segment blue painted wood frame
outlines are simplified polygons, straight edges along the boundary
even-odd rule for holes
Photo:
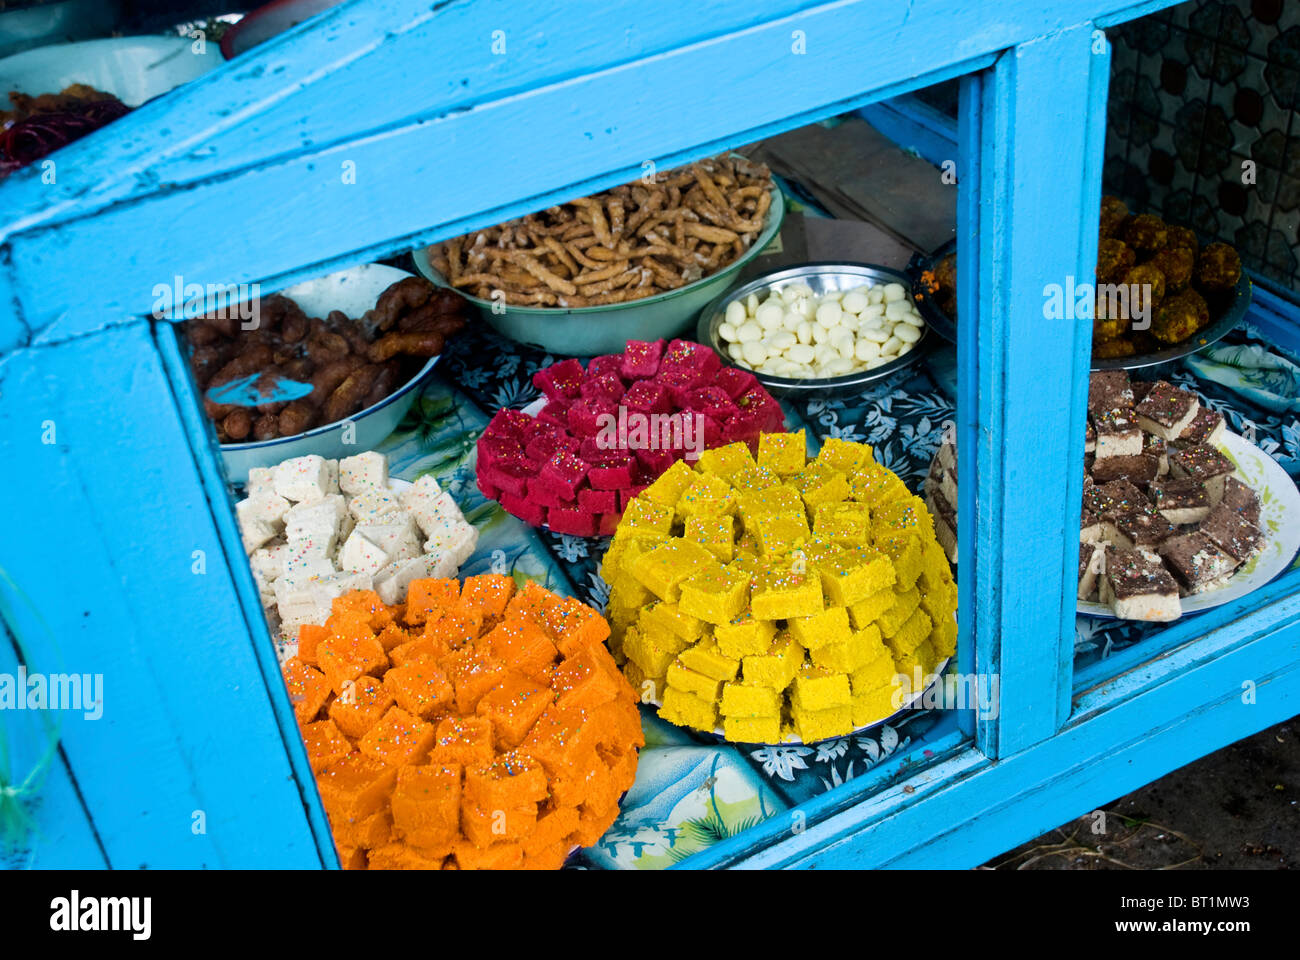
[[[116,716],[102,728],[69,724],[52,806],[65,810],[79,785],[87,829],[67,833],[87,865],[337,865],[317,795],[265,635],[211,440],[169,328],[145,320],[157,281],[280,283],[406,248],[632,177],[646,159],[673,164],[954,76],[984,71],[963,83],[960,230],[974,265],[963,272],[959,411],[963,463],[978,482],[962,485],[962,666],[1002,675],[1001,717],[954,730],[935,742],[940,762],[888,787],[865,777],[808,806],[811,828],[786,837],[775,823],[686,865],[844,865],[973,862],[1095,801],[1294,711],[1300,677],[1295,583],[1280,580],[1212,629],[1082,693],[1070,718],[1071,557],[1080,483],[1086,328],[1042,321],[1043,285],[1091,275],[1095,250],[1088,228],[1098,197],[1106,59],[1093,28],[1170,4],[1105,0],[950,4],[934,0],[811,4],[788,1],[662,3],[653,23],[628,30],[620,7],[580,0],[558,11],[479,3],[353,0],[62,152],[56,185],[22,173],[0,186],[0,304],[0,456],[38,469],[5,476],[3,493],[24,506],[15,537],[0,542],[0,562],[48,615],[67,661],[105,666],[121,691],[104,697]],[[1058,541],[1060,566],[1036,569],[1019,545]],[[1238,711],[1233,700],[1241,677],[1258,677],[1261,710]],[[1031,461],[1073,478],[1060,490],[1018,472]],[[48,576],[66,564],[64,544],[79,544],[77,582]],[[492,30],[504,29],[519,57],[491,60]],[[862,38],[891,38],[878,57],[861,56]],[[436,46],[438,83],[416,82]],[[344,185],[338,169],[350,161],[361,179]],[[42,444],[49,420],[59,439]]]
[[[975,481],[960,484],[960,564],[963,610],[975,609],[974,644],[977,673],[999,676],[1001,715],[981,723],[977,745],[989,756],[1005,756],[1053,734],[1068,715],[1075,597],[1076,535],[1081,487],[1090,323],[1045,319],[1044,296],[1050,286],[1068,289],[1075,279],[1094,276],[1096,251],[1094,212],[1098,206],[1109,49],[1088,23],[1009,49],[982,76],[963,83],[960,105],[963,169],[958,214],[960,316],[977,319],[958,326],[959,472]],[[1054,91],[1050,109],[1041,109],[1045,90]],[[1042,483],[1043,476],[1067,478],[1065,483]]]

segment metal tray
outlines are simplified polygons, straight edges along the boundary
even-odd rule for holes
[[[772,376],[735,363],[722,345],[718,332],[728,305],[753,293],[781,288],[795,282],[804,282],[817,294],[868,285],[897,282],[906,287],[914,304],[913,283],[904,273],[879,265],[850,263],[816,262],[787,268],[761,276],[719,296],[701,312],[697,327],[697,341],[711,347],[726,364],[748,370],[774,395],[797,398],[838,397],[861,393],[864,388],[918,362],[923,356],[930,341],[928,320],[913,348],[898,359],[870,370],[860,371],[839,377],[815,379],[797,379]]]
[[[1202,331],[1184,341],[1155,352],[1124,357],[1092,359],[1091,370],[1134,370],[1170,362],[1199,351],[1223,338],[1244,316],[1252,300],[1252,283],[1244,269],[1234,292],[1210,302],[1211,308],[1221,311],[1218,318]],[[942,311],[928,293],[918,301],[918,309],[922,316],[938,335],[951,342],[956,343],[955,321]],[[957,248],[955,238],[939,247],[928,256],[914,254],[905,271],[914,290],[922,289],[921,273],[933,266]]]

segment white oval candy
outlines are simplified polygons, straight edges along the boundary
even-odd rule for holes
[[[864,293],[854,290],[845,294],[841,301],[841,305],[843,309],[851,313],[858,314],[868,305],[867,297]]]
[[[859,337],[881,345],[891,337],[891,331],[887,330],[882,326],[876,325],[872,325],[864,328],[859,331]]]
[[[740,301],[733,301],[727,305],[725,312],[725,320],[734,328],[745,322],[748,317],[744,303]]]
[[[730,322],[724,321],[719,325],[718,332],[719,336],[724,340],[730,342],[734,342],[737,338],[737,333],[736,326]]]
[[[833,301],[823,301],[816,309],[816,319],[818,324],[828,329],[838,326],[842,316],[842,310],[839,304]]]
[[[799,327],[805,320],[802,314],[792,309],[783,315],[782,322],[782,328],[789,331],[793,332],[797,331]]]
[[[911,344],[917,342],[920,338],[921,334],[918,328],[905,323],[901,323],[896,325],[893,331],[893,336],[904,343]]]
[[[815,361],[818,365],[822,365],[838,356],[838,352],[828,343],[821,343],[816,345],[814,349],[815,357]]]
[[[839,358],[834,358],[824,364],[824,369],[828,376],[842,376],[851,372],[853,367],[853,362],[846,358],[841,357]]]
[[[902,322],[920,328],[924,326],[924,320],[914,308],[906,315],[900,318]]]
[[[743,359],[743,352],[741,344],[737,343],[729,343],[726,348],[729,356],[735,361],[739,361]]]
[[[794,333],[788,330],[783,329],[775,332],[765,338],[765,342],[772,344],[769,348],[770,353],[782,352],[797,343],[797,339]]]
[[[868,303],[872,305],[882,303],[884,299],[883,288],[881,287],[873,287],[867,292]]]
[[[906,291],[902,284],[895,282],[884,285],[883,290],[883,300],[887,303],[903,300],[906,296]]]
[[[759,304],[759,300],[756,293],[751,293],[745,300],[744,304],[747,316],[753,316],[757,311]]]
[[[890,336],[881,346],[880,350],[882,356],[891,355],[896,355],[899,349],[902,345],[902,341],[895,336]]]
[[[757,341],[763,336],[763,329],[755,320],[749,320],[740,326],[737,330],[737,341],[741,343],[748,343]]]
[[[796,332],[797,338],[800,344],[812,344],[814,329],[815,325],[807,320],[803,320]]]
[[[742,350],[745,361],[752,366],[757,366],[767,359],[767,351],[761,342],[756,340],[743,343]]]
[[[902,356],[914,348],[914,344],[904,342],[900,347],[898,351],[898,356]]]
[[[785,312],[783,303],[774,298],[768,300],[759,307],[755,315],[755,320],[766,330],[774,329],[779,327]]]
[[[885,317],[896,322],[911,314],[911,304],[905,300],[896,300],[887,303],[885,311]]]
[[[814,348],[803,343],[799,343],[789,347],[786,352],[786,355],[791,362],[800,365],[808,364],[814,360],[815,354]]]
[[[873,359],[879,356],[879,345],[870,340],[864,339],[859,339],[855,345],[855,357],[864,363]]]
[[[885,357],[881,356],[867,362],[865,367],[869,370],[874,369],[883,365],[889,362],[894,358],[890,357]]]

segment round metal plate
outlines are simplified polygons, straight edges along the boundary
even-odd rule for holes
[[[869,385],[884,379],[920,360],[929,341],[929,323],[922,328],[920,338],[910,351],[895,360],[872,369],[832,378],[798,379],[772,376],[735,363],[722,345],[718,330],[729,304],[761,291],[777,291],[793,283],[805,282],[816,294],[895,282],[901,283],[912,297],[913,282],[903,273],[879,265],[865,264],[817,262],[795,266],[761,276],[718,297],[701,312],[697,326],[697,341],[711,347],[726,364],[748,370],[773,394],[794,399],[856,395]]]
[[[1171,345],[1159,351],[1125,357],[1092,359],[1091,370],[1132,370],[1167,363],[1199,351],[1221,339],[1241,321],[1251,303],[1253,288],[1249,277],[1244,270],[1232,294],[1211,305],[1220,311],[1218,318],[1206,328],[1181,343]],[[955,321],[940,309],[932,297],[926,294],[917,301],[918,309],[927,323],[938,335],[951,342],[956,343]],[[939,247],[927,257],[920,254],[914,255],[905,271],[915,290],[922,290],[921,273],[934,267],[941,260],[956,249],[956,241],[952,240]]]

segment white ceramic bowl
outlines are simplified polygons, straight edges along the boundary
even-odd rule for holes
[[[375,448],[393,431],[414,402],[420,385],[440,358],[436,355],[427,361],[416,375],[383,400],[350,416],[347,420],[324,425],[297,435],[269,440],[222,445],[221,450],[229,481],[244,482],[251,468],[271,466],[293,457],[316,454],[328,459],[344,457]],[[388,286],[412,274],[392,267],[376,264],[365,264],[298,284],[278,292],[292,299],[310,316],[324,317],[332,310],[340,310],[355,319],[374,306],[376,299]],[[353,441],[345,444],[343,433],[345,422],[354,425]]]
[[[49,45],[28,50],[0,60],[0,94],[7,106],[7,92],[15,90],[32,96],[57,92],[74,83],[87,84],[115,96],[128,106],[134,108],[217,67],[223,62],[216,44],[208,42],[203,53],[194,53],[192,40],[180,37],[142,36],[93,40]]]

